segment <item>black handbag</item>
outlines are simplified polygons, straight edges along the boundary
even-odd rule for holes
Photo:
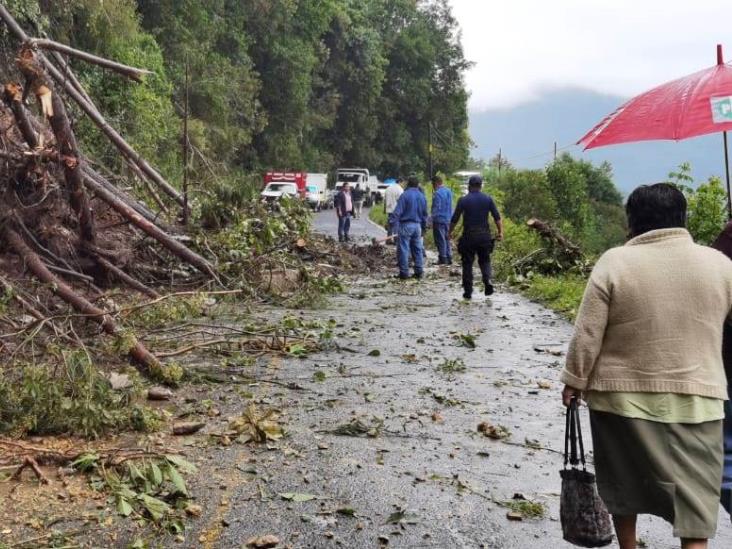
[[[577,399],[573,397],[567,410],[565,439],[564,468],[560,472],[562,482],[560,504],[560,517],[564,540],[580,547],[601,547],[609,545],[613,538],[613,530],[610,516],[598,493],[594,474],[586,470],[585,457]],[[581,464],[582,468],[577,467]]]

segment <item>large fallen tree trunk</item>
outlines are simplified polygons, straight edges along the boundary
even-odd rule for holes
[[[22,258],[29,269],[43,282],[50,285],[53,292],[64,300],[80,313],[88,315],[89,319],[99,324],[104,332],[113,336],[121,336],[121,333],[111,316],[78,294],[69,286],[50,271],[41,259],[26,243],[20,235],[11,225],[10,220],[6,220],[1,230],[5,241],[18,256]],[[129,354],[136,364],[143,368],[144,373],[161,372],[164,368],[155,356],[151,353],[133,335],[125,334],[129,339]]]
[[[44,55],[39,54],[38,58],[48,72],[89,117],[92,121],[110,140],[126,158],[135,163],[145,175],[181,206],[186,205],[183,196],[171,185],[138,153],[129,145],[115,129],[111,127],[94,106],[87,101],[68,78]],[[23,43],[27,43],[30,39],[4,5],[0,2],[0,16],[14,35]]]
[[[532,218],[527,221],[527,226],[532,229],[538,232],[541,236],[547,240],[561,252],[563,256],[570,260],[578,260],[582,259],[583,255],[581,248],[577,245],[573,243],[557,229],[549,224],[538,219]]]

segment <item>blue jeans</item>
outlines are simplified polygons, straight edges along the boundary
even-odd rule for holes
[[[724,463],[722,483],[721,500],[723,506],[732,516],[732,401],[725,401],[724,439]],[[730,390],[730,396],[732,396],[732,390]]]
[[[338,217],[338,235],[339,241],[349,237],[350,226],[351,221],[350,218],[350,212],[342,216]]]
[[[450,263],[452,260],[451,245],[448,237],[449,227],[449,223],[433,222],[433,232],[434,240],[438,253],[439,263]]]
[[[414,269],[415,275],[421,275],[423,272],[423,244],[421,226],[419,223],[408,222],[399,224],[398,245],[398,254],[399,270],[400,276],[405,277],[409,275],[409,259],[411,255],[414,259]]]

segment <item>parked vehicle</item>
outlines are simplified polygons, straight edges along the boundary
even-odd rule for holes
[[[272,171],[266,173],[264,179],[265,186],[261,194],[262,197],[268,200],[275,200],[281,198],[282,195],[286,194],[294,196],[298,196],[304,200],[306,197],[306,188],[307,174],[303,172],[276,172]],[[294,193],[292,190],[294,186]]]
[[[353,189],[358,184],[365,193],[365,206],[371,206],[373,202],[377,200],[378,192],[378,177],[369,175],[369,170],[360,168],[341,168],[336,171],[336,181],[335,188],[338,192],[345,182],[348,182]]]
[[[288,182],[273,182],[267,184],[261,193],[261,197],[268,201],[276,201],[286,195],[295,198],[301,196],[301,194],[296,184]]]
[[[386,178],[383,182],[379,182],[377,187],[378,191],[377,191],[380,197],[379,201],[383,200],[385,196],[386,189],[390,186],[397,183],[397,180],[393,178]]]
[[[327,184],[327,174],[313,173],[308,173],[306,180],[306,195],[305,197],[308,203],[316,212],[322,208],[326,198]]]

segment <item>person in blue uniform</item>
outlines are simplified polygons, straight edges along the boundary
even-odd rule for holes
[[[438,265],[448,265],[452,264],[452,254],[450,242],[448,236],[450,223],[452,215],[452,193],[450,189],[444,186],[442,178],[438,176],[434,176],[432,180],[433,189],[431,213],[432,217],[432,227],[434,240],[438,253]]]
[[[411,255],[414,259],[414,278],[421,279],[423,274],[423,229],[427,221],[427,200],[419,188],[419,181],[414,175],[408,179],[406,189],[399,199],[392,215],[394,226],[394,231],[398,236],[398,253],[399,273],[398,278],[403,279],[409,278],[409,259]]]

